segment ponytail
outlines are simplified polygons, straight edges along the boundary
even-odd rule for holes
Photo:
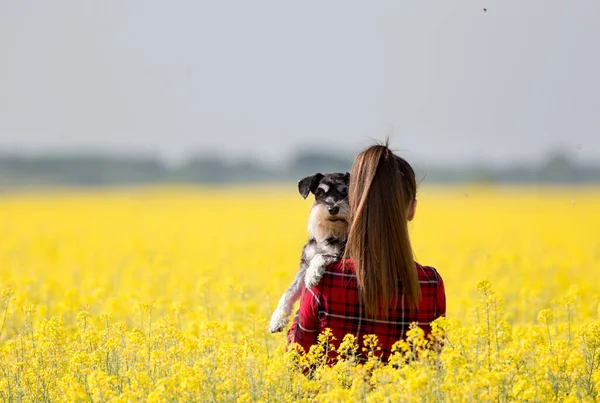
[[[420,297],[420,286],[408,231],[408,211],[416,196],[416,184],[414,171],[407,162],[390,151],[386,140],[386,145],[373,145],[358,155],[353,164],[350,176],[349,198],[351,211],[351,223],[345,255],[353,259],[359,290],[367,317],[377,317],[380,311],[385,318],[388,314],[387,308],[401,287],[409,308],[413,310],[417,310]]]

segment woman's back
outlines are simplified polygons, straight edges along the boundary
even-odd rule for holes
[[[446,308],[444,285],[442,278],[434,267],[416,265],[422,297],[417,311],[408,309],[401,286],[398,287],[399,293],[392,298],[391,304],[382,305],[388,314],[377,315],[377,319],[370,319],[365,315],[364,306],[361,302],[354,266],[351,260],[330,265],[319,284],[303,294],[298,315],[288,334],[288,341],[300,344],[307,352],[316,341],[318,334],[327,328],[331,329],[336,347],[346,334],[353,334],[362,347],[363,335],[376,334],[382,351],[377,352],[386,360],[395,342],[405,337],[411,323],[416,322],[427,333],[431,332],[430,322],[445,314]]]
[[[404,337],[411,323],[416,322],[428,333],[432,321],[445,314],[445,292],[442,279],[434,268],[421,266],[415,262],[407,223],[415,218],[417,183],[414,170],[407,161],[393,153],[386,145],[373,145],[357,155],[352,166],[349,183],[350,220],[344,262],[330,266],[319,284],[303,293],[295,323],[288,334],[290,342],[297,342],[307,351],[316,343],[318,334],[328,328],[332,330],[338,344],[347,333],[354,334],[362,344],[364,335],[373,334],[378,337],[383,358],[387,358],[394,343]]]

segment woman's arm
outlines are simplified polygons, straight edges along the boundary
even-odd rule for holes
[[[317,338],[320,331],[320,326],[318,316],[320,293],[317,286],[311,289],[304,289],[300,300],[300,304],[292,325],[288,332],[288,348],[291,343],[298,343],[307,354],[311,346],[317,343]]]
[[[438,271],[437,275],[438,279],[436,295],[437,295],[436,310],[437,317],[446,316],[446,301],[445,288],[443,280],[441,276]]]

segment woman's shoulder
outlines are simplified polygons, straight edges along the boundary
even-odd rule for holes
[[[351,274],[355,273],[354,264],[352,259],[341,259],[337,261],[328,265],[326,269],[328,272],[337,273],[342,273]]]
[[[436,268],[432,266],[422,265],[417,262],[417,270],[419,278],[419,281],[438,282],[443,281],[441,276]]]
[[[349,287],[356,282],[356,276],[353,262],[350,260],[340,260],[327,265],[322,277],[317,286],[322,290],[336,288],[345,288]]]

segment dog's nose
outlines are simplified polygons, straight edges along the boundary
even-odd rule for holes
[[[329,206],[328,208],[328,212],[332,215],[336,215],[339,211],[339,207],[335,206]]]

